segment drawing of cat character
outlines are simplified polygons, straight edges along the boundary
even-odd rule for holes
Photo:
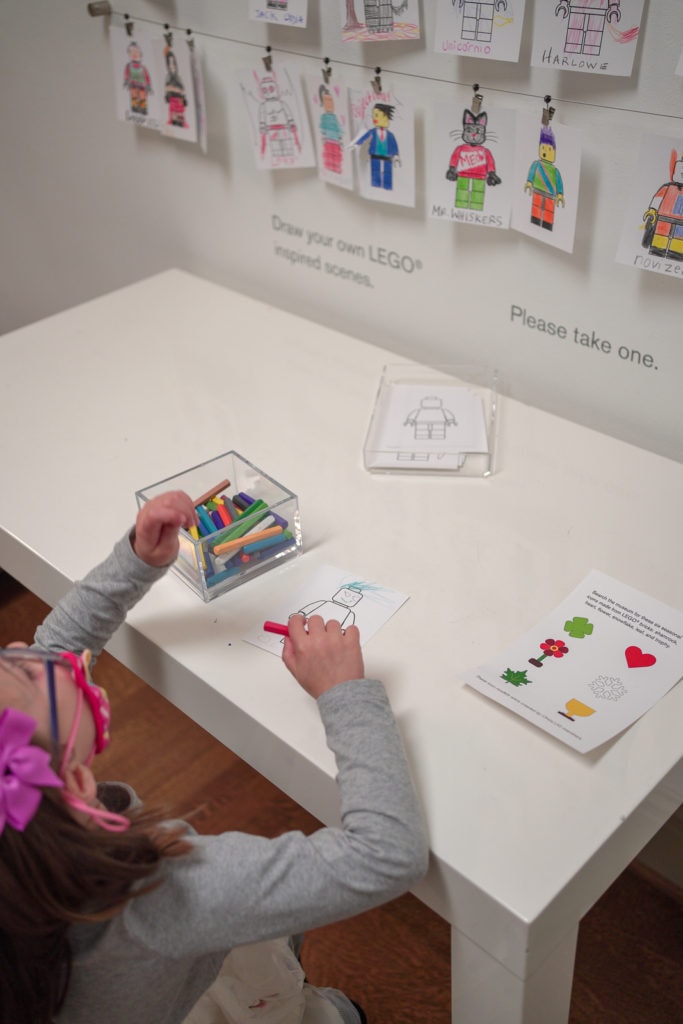
[[[501,183],[502,179],[497,175],[494,157],[491,152],[484,144],[487,138],[487,112],[476,114],[466,108],[463,113],[461,138],[463,142],[455,148],[451,156],[445,178],[451,181],[456,181],[454,207],[480,211],[484,209],[485,190],[487,185],[494,186]],[[453,131],[452,136],[459,134]]]

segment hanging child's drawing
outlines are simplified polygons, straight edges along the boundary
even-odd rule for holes
[[[307,75],[306,81],[309,105],[312,114],[313,132],[316,144],[318,174],[322,181],[348,189],[354,189],[352,153],[349,148],[350,138],[350,123],[348,97],[348,90],[336,73],[323,77],[313,74]]]
[[[511,227],[546,244],[569,252],[573,252],[580,177],[580,148],[578,133],[564,125],[540,121],[518,114],[514,177],[515,175]]]
[[[642,141],[638,162],[633,174],[629,198],[625,206],[616,261],[636,268],[683,279],[683,135],[676,137],[646,136]]]
[[[264,22],[305,29],[307,22],[308,0],[249,0],[249,15],[251,19]]]
[[[644,0],[551,0],[542,0],[535,5],[531,66],[574,71],[582,73],[627,76],[631,75],[643,17]]]
[[[202,153],[207,153],[207,128],[205,96],[201,56],[193,36],[189,34],[187,41],[194,98],[194,105],[197,127],[197,137]]]
[[[365,91],[350,89],[351,130],[352,134],[351,148],[355,151],[358,163],[359,193],[366,199],[406,206],[415,206],[414,110],[412,106],[404,102],[394,91],[381,88],[368,87]]]
[[[238,81],[242,104],[246,115],[252,148],[257,166],[261,169],[279,169],[315,166],[315,155],[310,133],[303,94],[297,74],[288,64],[273,65],[270,71],[262,67],[238,72]]]
[[[181,35],[175,43],[172,32],[166,32],[163,41],[163,61],[164,67],[163,88],[164,116],[162,124],[162,133],[189,142],[197,142],[197,109],[194,90],[194,78],[188,45]]]
[[[408,599],[408,595],[366,580],[333,566],[323,565],[316,570],[308,581],[289,597],[272,608],[266,608],[264,618],[284,624],[292,614],[301,614],[307,617],[319,614],[326,623],[333,620],[339,622],[342,629],[354,625],[359,629],[361,646],[365,644],[370,638]],[[264,631],[261,622],[243,639],[281,657],[283,639],[279,635]]]
[[[398,41],[420,38],[419,0],[339,0],[341,17],[342,37],[344,41],[378,42],[383,41]]]
[[[163,40],[159,37],[154,37],[144,30],[129,32],[127,28],[112,26],[109,33],[115,80],[117,116],[120,120],[157,131],[161,129],[164,115],[163,104],[163,76],[156,57]]]
[[[515,113],[510,110],[482,109],[478,101],[463,109],[454,103],[436,105],[433,114],[428,191],[428,206],[430,215],[437,219],[503,229],[509,228],[512,199],[514,150]],[[482,98],[477,94],[475,101]]]
[[[434,48],[437,53],[442,53],[493,60],[518,61],[523,25],[525,0],[437,0],[435,41]]]
[[[675,69],[675,74],[678,76],[683,76],[683,51],[682,51]]]

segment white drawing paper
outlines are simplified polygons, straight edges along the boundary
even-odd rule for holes
[[[562,0],[535,4],[531,66],[593,74],[624,76],[631,75],[641,27],[644,0]]]
[[[393,90],[382,88],[378,93],[370,86],[365,90],[350,89],[349,93],[351,117],[351,147],[356,153],[360,196],[375,201],[413,207],[415,203],[415,167],[414,108]]]
[[[271,608],[264,609],[264,619],[285,624],[290,616],[295,614],[320,615],[326,622],[337,620],[343,628],[353,625],[359,628],[361,645],[365,644],[403,604],[409,596],[362,578],[335,566],[323,565],[314,572],[308,581],[283,602]],[[259,622],[250,633],[243,637],[246,641],[281,657],[283,638],[279,635],[266,632],[262,627],[263,623]]]
[[[246,117],[249,136],[257,168],[272,170],[315,166],[315,153],[311,137],[304,97],[298,74],[291,65],[273,62],[272,70],[268,71],[262,66],[238,71],[238,85],[242,106]]]
[[[581,154],[579,133],[574,129],[553,120],[547,127],[538,119],[519,114],[516,121],[516,144],[511,228],[541,242],[569,252],[573,251],[579,192]]]
[[[307,92],[313,127],[312,129],[316,145],[318,173],[320,179],[327,183],[351,190],[354,186],[353,165],[353,154],[349,147],[350,139],[350,119],[347,87],[335,71],[326,83],[320,75],[306,75]]]
[[[195,94],[196,70],[192,66],[190,50],[183,36],[168,33],[169,38],[157,40],[155,45],[159,63],[163,65],[162,98],[164,115],[162,121],[161,129],[163,134],[184,141],[195,143],[198,138],[197,101]]]
[[[467,454],[489,452],[484,409],[482,398],[470,388],[439,383],[435,382],[393,383],[383,388],[378,398],[365,446],[366,465],[370,468],[422,468],[459,469],[463,464]]]
[[[675,69],[675,74],[678,76],[683,76],[683,51],[682,51]]]
[[[535,626],[501,653],[461,676],[468,685],[547,732],[583,754],[618,735],[643,715],[677,683],[683,674],[683,613],[597,570],[592,570],[573,592]]]
[[[518,61],[523,27],[525,0],[437,0],[435,40],[434,45],[435,52],[491,60]]]
[[[308,0],[250,0],[249,7],[249,15],[251,19],[268,23],[278,24],[290,27],[305,28],[307,23]]]
[[[124,27],[112,26],[109,30],[110,48],[113,64],[117,116],[119,120],[157,131],[161,129],[164,115],[163,101],[164,91],[163,73],[158,60],[159,49],[163,44],[163,39],[135,26],[130,36]]]
[[[616,257],[617,261],[636,268],[683,279],[683,136],[669,137],[647,135],[642,138],[637,165],[633,170],[629,195],[624,205],[624,215]]]
[[[516,115],[514,111],[491,108],[484,102],[478,114],[456,103],[438,104],[434,106],[431,133],[428,187],[428,211],[432,218],[484,227],[507,229],[510,223],[513,189],[516,183],[514,175]]]

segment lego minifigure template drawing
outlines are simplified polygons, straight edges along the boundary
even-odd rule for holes
[[[264,609],[263,619],[286,624],[290,616],[297,614],[321,616],[326,623],[332,620],[338,621],[343,629],[353,625],[359,627],[361,646],[366,643],[408,599],[408,595],[362,578],[342,569],[327,564],[318,568],[304,584],[275,606]],[[281,656],[283,640],[281,636],[263,631],[261,621],[243,639],[271,653]]]

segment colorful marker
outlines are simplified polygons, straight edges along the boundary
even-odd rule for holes
[[[198,498],[194,502],[195,509],[198,505],[202,505],[207,501],[213,498],[221,491],[230,486],[230,480],[225,479],[209,490],[205,492]]]
[[[265,631],[287,637],[289,636],[289,631],[287,625],[269,621],[265,621],[263,625],[264,632]]]

